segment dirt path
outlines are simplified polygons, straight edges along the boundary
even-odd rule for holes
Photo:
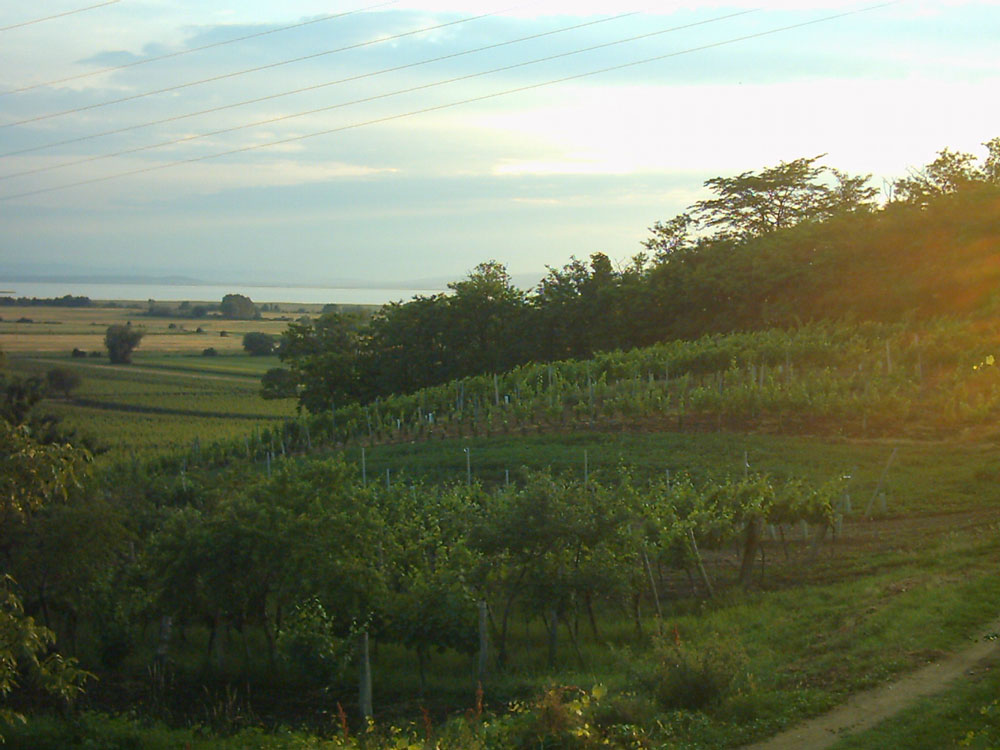
[[[798,725],[764,741],[747,746],[744,750],[819,750],[830,747],[844,736],[866,730],[893,716],[919,699],[942,692],[954,681],[986,662],[1000,661],[1000,643],[997,639],[997,633],[1000,629],[1000,619],[983,629],[974,644],[938,661],[918,669],[896,682],[851,696],[845,704],[825,714]]]

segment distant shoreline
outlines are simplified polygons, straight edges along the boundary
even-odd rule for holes
[[[310,287],[298,285],[182,284],[109,283],[87,282],[12,282],[8,279],[3,283],[14,288],[3,295],[21,298],[53,299],[67,296],[83,296],[95,301],[111,301],[127,303],[146,303],[152,300],[159,303],[184,302],[205,302],[217,304],[227,294],[242,294],[257,303],[294,305],[298,304],[375,305],[379,306],[420,296],[444,293],[445,289],[354,287]]]

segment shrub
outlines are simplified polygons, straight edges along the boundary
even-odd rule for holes
[[[265,356],[273,353],[276,345],[274,337],[268,334],[261,332],[249,332],[243,335],[242,345],[245,351],[254,356]]]
[[[80,375],[75,371],[62,367],[55,367],[48,370],[46,374],[46,381],[50,390],[62,392],[63,396],[68,398],[71,391],[79,387],[81,380]]]
[[[700,709],[719,703],[747,681],[747,658],[741,644],[733,638],[716,634],[709,642],[698,646],[690,645],[675,637],[661,638],[654,643],[652,652],[639,668],[641,684],[663,709]]]
[[[87,358],[87,352],[78,348],[73,348],[71,355],[74,358]]]
[[[133,351],[139,344],[143,336],[143,332],[132,328],[130,325],[113,325],[108,327],[105,337],[105,345],[112,363],[127,364],[131,362],[131,355]]]
[[[214,347],[209,347],[202,350],[202,356],[210,357],[213,356],[217,356],[218,352]]]

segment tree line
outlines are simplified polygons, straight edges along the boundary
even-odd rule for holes
[[[284,366],[266,373],[261,388],[265,398],[296,397],[304,409],[316,414],[350,402],[364,402],[479,374],[504,372],[525,363],[587,358],[598,352],[630,349],[669,340],[768,327],[795,327],[810,321],[833,319],[891,321],[903,318],[975,313],[987,310],[998,274],[989,260],[998,248],[995,229],[1000,181],[1000,137],[988,142],[985,160],[944,149],[932,163],[893,184],[881,204],[868,176],[853,176],[820,164],[821,155],[705,182],[712,195],[674,218],[653,224],[643,250],[622,266],[599,252],[552,269],[531,293],[515,287],[503,263],[482,262],[465,279],[449,284],[449,292],[387,305],[369,320],[335,312],[289,324],[279,347]]]

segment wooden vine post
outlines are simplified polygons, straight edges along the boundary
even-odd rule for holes
[[[371,670],[369,656],[369,638],[367,630],[361,633],[359,637],[359,707],[362,718],[367,720],[373,716]]]
[[[479,645],[477,665],[477,678],[480,683],[485,679],[488,663],[488,610],[486,600],[480,600],[478,604],[478,623]]]

